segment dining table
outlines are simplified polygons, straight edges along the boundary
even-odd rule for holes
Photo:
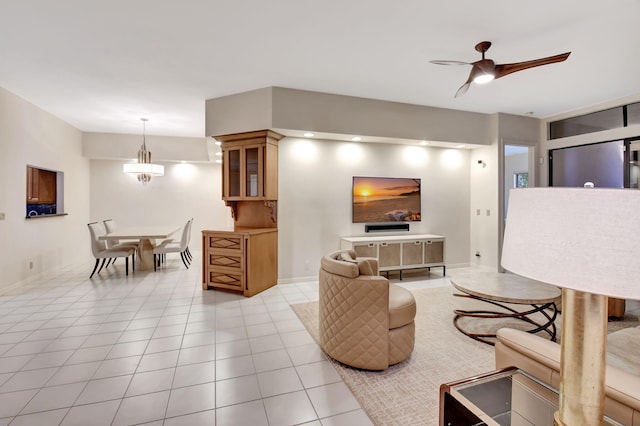
[[[154,261],[153,250],[156,245],[156,240],[164,240],[170,238],[173,234],[182,229],[182,225],[174,226],[144,226],[119,229],[113,232],[107,233],[98,237],[99,240],[116,242],[122,240],[138,240],[138,250],[139,268],[142,270],[154,270]]]

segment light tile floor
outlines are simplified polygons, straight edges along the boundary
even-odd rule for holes
[[[167,267],[157,272],[138,271],[126,278],[122,261],[88,280],[93,262],[63,269],[0,296],[0,425],[253,425],[371,425],[369,418],[291,309],[290,304],[318,300],[317,283],[281,284],[250,298],[219,291],[202,291],[199,259],[195,258],[192,268],[186,270],[179,259],[170,256]]]
[[[318,300],[318,282],[278,285],[248,299],[233,293],[202,289],[198,252],[188,271],[178,258],[169,258],[165,268],[156,272],[138,271],[126,278],[121,262],[88,279],[93,262],[64,269],[0,295],[0,425],[251,425],[285,426],[290,425],[372,425],[371,421],[289,305]],[[402,285],[408,288],[421,288],[446,285],[449,280],[436,274],[406,272]],[[397,274],[391,275],[392,282],[399,282]]]

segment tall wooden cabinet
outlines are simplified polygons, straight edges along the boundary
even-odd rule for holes
[[[231,209],[234,222],[234,230],[202,230],[203,246],[203,289],[216,288],[240,291],[246,296],[251,296],[277,283],[277,209],[278,187],[278,141],[284,136],[270,130],[264,130],[236,134],[216,136],[215,140],[220,141],[223,155],[222,176],[222,198]]]

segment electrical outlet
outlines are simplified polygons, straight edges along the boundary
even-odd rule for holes
[[[476,209],[476,215],[480,216],[479,215],[481,214],[481,210],[480,209]]]
[[[486,212],[486,216],[489,217],[490,215],[490,209],[487,209]]]
[[[34,266],[34,262],[33,261],[29,261],[29,269],[32,270]]]
[[[5,220],[5,214],[4,212],[0,212],[0,221]]]

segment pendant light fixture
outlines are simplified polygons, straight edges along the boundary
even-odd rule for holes
[[[144,185],[149,182],[152,176],[164,176],[164,165],[153,164],[151,161],[151,152],[146,149],[146,126],[147,118],[142,118],[140,119],[143,123],[143,142],[138,152],[137,162],[125,164],[123,166],[123,172],[129,174],[137,174],[137,179]]]

